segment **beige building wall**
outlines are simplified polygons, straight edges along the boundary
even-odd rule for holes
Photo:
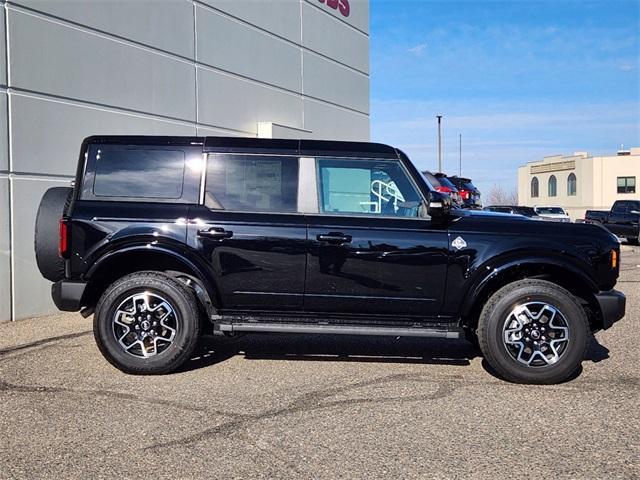
[[[632,148],[626,155],[618,154],[602,156],[592,156],[586,152],[579,152],[566,156],[561,155],[546,157],[542,160],[528,163],[518,168],[518,196],[519,204],[525,206],[562,206],[573,220],[584,218],[585,211],[591,209],[608,210],[616,200],[627,199],[640,199],[640,148]],[[617,177],[635,177],[636,189],[635,193],[617,193]],[[568,178],[572,173],[576,176],[577,186],[575,195],[568,195]],[[549,180],[552,175],[556,177],[557,184],[556,197],[549,196]],[[539,193],[538,197],[532,197],[532,181],[534,177],[538,179]]]

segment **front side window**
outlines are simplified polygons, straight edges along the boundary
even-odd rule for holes
[[[557,181],[556,177],[553,175],[549,178],[548,185],[548,196],[551,197],[555,197],[557,194]]]
[[[636,177],[617,177],[617,194],[636,193]]]
[[[231,154],[210,154],[207,161],[207,173],[205,193],[205,205],[212,209],[220,209],[236,211],[259,212],[273,212],[292,213],[297,211],[298,183],[298,157],[289,157]]]
[[[570,196],[575,196],[577,193],[577,179],[575,174],[571,173],[568,177],[567,182],[567,195]]]
[[[124,197],[146,199],[155,199],[176,200],[182,197],[185,172],[186,156],[184,151],[177,149],[173,149],[133,146],[105,145],[97,145],[91,147],[88,153],[89,159],[94,165],[95,171],[92,188],[92,194],[96,197]]]
[[[399,162],[380,160],[320,159],[318,163],[319,203],[321,213],[340,214],[352,214],[399,217],[419,217],[422,199]]]
[[[539,182],[537,177],[533,177],[532,181],[531,182],[531,198],[535,198],[539,196]]]

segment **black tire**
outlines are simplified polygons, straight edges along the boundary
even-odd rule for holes
[[[531,279],[518,281],[508,285],[497,291],[486,303],[481,313],[477,330],[480,347],[485,359],[498,375],[506,380],[517,383],[544,384],[554,384],[568,380],[577,372],[586,353],[590,331],[587,315],[581,305],[573,295],[562,287],[548,281]],[[566,344],[556,363],[539,366],[527,366],[512,355],[505,341],[503,331],[512,311],[516,308],[529,303],[534,305],[547,304],[557,309],[565,321],[569,340]]]
[[[191,357],[197,345],[201,331],[201,322],[196,298],[192,291],[179,281],[162,273],[145,271],[131,274],[118,280],[108,287],[99,300],[95,311],[93,328],[95,340],[103,356],[114,366],[125,373],[139,375],[152,375],[169,373],[176,370]],[[133,295],[145,292],[149,292],[164,299],[173,310],[175,315],[176,332],[172,342],[166,348],[155,355],[144,358],[128,352],[118,341],[114,332],[114,320],[116,312],[121,303]],[[135,333],[132,325],[131,332]]]
[[[636,246],[639,245],[639,241],[638,237],[627,237],[627,239],[626,239],[628,244]]]
[[[53,282],[63,279],[65,275],[65,262],[58,254],[59,238],[59,220],[67,213],[72,197],[73,189],[69,187],[54,187],[48,189],[42,197],[36,216],[34,239],[34,247],[37,265],[43,277]]]

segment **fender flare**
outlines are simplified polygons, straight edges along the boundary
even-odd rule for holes
[[[109,251],[98,257],[84,276],[86,281],[90,282],[94,275],[104,267],[124,256],[134,253],[147,254],[151,253],[169,256],[181,263],[200,281],[209,301],[214,309],[220,305],[217,286],[213,276],[204,262],[197,259],[193,259],[188,255],[183,252],[178,251],[165,244],[159,245],[153,245],[145,243]]]
[[[509,271],[519,268],[533,265],[537,267],[544,266],[550,266],[554,268],[564,270],[577,277],[579,282],[586,286],[594,293],[599,291],[597,284],[582,270],[570,262],[559,259],[552,256],[537,256],[524,259],[511,259],[493,266],[485,265],[480,268],[486,273],[477,273],[475,279],[467,291],[466,298],[461,308],[460,313],[463,317],[469,314],[482,294],[488,287],[492,281]]]

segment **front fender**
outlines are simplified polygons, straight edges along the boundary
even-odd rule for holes
[[[474,277],[470,279],[469,286],[466,291],[465,298],[461,308],[461,316],[466,316],[471,312],[478,299],[483,297],[484,292],[489,288],[492,283],[501,277],[511,273],[516,274],[518,270],[546,271],[549,273],[563,271],[575,278],[575,284],[586,287],[593,292],[598,292],[597,284],[581,269],[574,264],[563,259],[549,255],[538,255],[522,258],[504,259],[493,264],[488,264],[478,269]]]

